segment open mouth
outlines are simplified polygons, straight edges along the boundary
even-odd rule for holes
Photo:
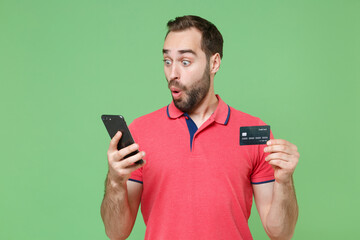
[[[174,99],[178,99],[181,95],[181,90],[177,89],[171,89],[171,92]]]

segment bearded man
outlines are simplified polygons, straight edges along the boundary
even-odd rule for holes
[[[244,145],[239,144],[241,126],[266,126],[262,120],[228,106],[214,91],[214,77],[220,66],[223,53],[223,38],[215,25],[204,19],[196,16],[182,16],[168,22],[168,30],[163,47],[164,69],[165,75],[172,98],[172,102],[163,108],[134,120],[130,128],[136,143],[117,151],[117,144],[122,135],[119,131],[111,141],[108,152],[109,170],[106,183],[106,190],[101,208],[101,214],[104,222],[106,233],[110,239],[125,239],[130,235],[141,203],[141,209],[146,228],[145,239],[153,240],[172,239],[196,240],[205,239],[252,239],[248,224],[253,196],[266,233],[272,239],[290,239],[294,232],[298,214],[298,209],[292,176],[299,159],[299,154],[295,145],[285,140],[271,138],[266,144]],[[128,154],[139,149],[139,153],[125,158]],[[133,164],[141,159],[145,160],[143,164]]]

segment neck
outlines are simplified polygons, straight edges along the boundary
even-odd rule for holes
[[[198,128],[214,113],[217,107],[218,103],[218,99],[217,99],[213,89],[212,87],[204,98],[194,110],[188,113],[192,120],[194,121]]]

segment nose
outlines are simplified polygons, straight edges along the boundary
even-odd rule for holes
[[[170,70],[169,81],[174,80],[178,80],[180,76],[179,74],[179,70],[176,64],[175,63],[171,65]]]

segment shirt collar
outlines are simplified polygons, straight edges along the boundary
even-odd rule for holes
[[[225,125],[227,124],[230,116],[230,107],[221,99],[219,95],[216,95],[217,98],[219,102],[217,107],[211,118],[213,118],[215,122]],[[172,119],[175,119],[180,117],[184,115],[184,112],[183,112],[176,107],[173,101],[167,106],[167,116]]]

